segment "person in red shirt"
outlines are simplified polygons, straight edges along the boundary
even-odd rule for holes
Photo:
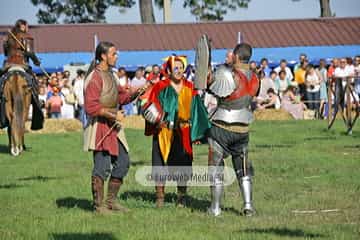
[[[161,80],[160,77],[161,73],[160,75],[160,67],[156,64],[152,66],[152,70],[149,74],[146,79],[147,81],[151,81],[154,84]]]
[[[48,99],[47,104],[47,108],[49,112],[50,118],[60,118],[61,116],[61,107],[63,104],[63,102],[60,96],[59,95],[59,90],[57,87],[53,87],[52,92],[53,90],[53,92],[52,96]]]
[[[120,85],[115,74],[112,70],[116,63],[118,57],[116,48],[112,43],[106,42],[100,42],[97,47],[95,60],[89,70],[84,85],[84,106],[88,119],[84,134],[84,150],[93,152],[94,167],[92,173],[92,187],[94,211],[101,213],[106,213],[110,211],[119,211],[126,212],[128,210],[115,201],[121,185],[129,169],[130,163],[128,153],[128,148],[123,128],[121,125],[124,115],[120,110],[122,105],[132,102],[133,98],[130,91]],[[104,181],[110,176],[106,201],[103,204],[104,192]]]
[[[339,65],[339,59],[335,58],[332,59],[334,60],[332,60],[330,65],[328,69],[328,75],[327,75],[330,79],[331,81],[334,74],[335,70]]]

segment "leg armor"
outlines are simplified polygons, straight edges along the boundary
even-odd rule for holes
[[[253,174],[253,169],[251,163],[248,159],[248,153],[247,146],[243,146],[241,150],[240,155],[236,156],[233,156],[233,162],[236,173],[236,174],[242,195],[244,204],[243,211],[244,215],[249,216],[253,215],[255,212],[255,210],[252,203],[252,184],[251,177]]]
[[[245,176],[240,179],[239,183],[243,198],[244,204],[243,211],[244,215],[248,216],[252,216],[255,212],[255,210],[252,203],[252,186],[251,177],[249,176]]]
[[[226,156],[224,149],[213,139],[209,138],[209,160],[208,158],[209,171],[211,178],[211,184],[210,188],[211,196],[211,205],[208,211],[211,215],[218,216],[221,214],[221,198],[224,190],[223,179],[222,175],[224,166],[224,159]]]

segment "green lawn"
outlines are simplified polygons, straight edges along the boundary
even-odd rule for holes
[[[255,165],[254,200],[258,215],[248,218],[237,215],[243,204],[236,183],[226,188],[224,202],[225,210],[222,216],[215,218],[208,216],[206,212],[210,198],[209,189],[205,187],[194,187],[189,190],[189,207],[180,209],[175,208],[175,187],[168,187],[165,208],[159,210],[154,208],[155,195],[153,187],[144,187],[137,183],[134,176],[137,168],[151,163],[151,139],[143,136],[143,132],[139,130],[127,130],[127,137],[131,150],[130,154],[132,166],[118,200],[132,210],[127,214],[115,214],[108,216],[98,216],[91,212],[90,174],[92,167],[92,155],[81,151],[81,133],[54,134],[50,135],[28,134],[26,138],[27,145],[32,148],[17,158],[7,155],[7,135],[0,135],[0,239],[102,239],[106,240],[125,239],[344,239],[360,239],[360,123],[355,126],[352,137],[345,135],[343,123],[337,122],[331,131],[326,131],[326,123],[322,121],[259,121],[252,125],[249,156]],[[195,147],[195,165],[205,165],[207,161],[207,145]],[[295,211],[316,210],[310,213],[295,213]],[[334,212],[321,212],[328,209],[338,209]]]

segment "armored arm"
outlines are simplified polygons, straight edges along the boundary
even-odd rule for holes
[[[163,110],[154,103],[149,103],[144,106],[143,115],[145,119],[146,120],[151,123],[154,124],[158,124],[162,122],[164,118],[165,114],[164,114]]]

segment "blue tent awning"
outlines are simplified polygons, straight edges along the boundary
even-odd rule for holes
[[[286,59],[291,66],[296,63],[300,54],[305,53],[312,62],[317,63],[322,58],[329,60],[335,57],[353,57],[360,54],[360,45],[340,45],[338,46],[322,46],[300,47],[268,48],[254,48],[252,60],[259,62],[264,57],[268,59],[271,67],[277,66],[281,59]],[[182,50],[178,51],[119,51],[118,66],[124,66],[129,71],[134,71],[139,66],[143,66],[162,63],[162,59],[172,54],[185,55],[188,57],[188,62],[192,64],[194,63],[195,54],[194,50]],[[62,71],[64,65],[75,63],[82,63],[86,64],[90,62],[93,57],[93,53],[89,52],[65,52],[63,53],[39,53],[38,55],[41,60],[43,67],[49,72]],[[212,49],[212,64],[218,64],[224,61],[227,49]],[[38,68],[34,66],[34,71],[38,73],[42,71]],[[3,53],[0,57],[0,62],[4,61],[4,56]]]

